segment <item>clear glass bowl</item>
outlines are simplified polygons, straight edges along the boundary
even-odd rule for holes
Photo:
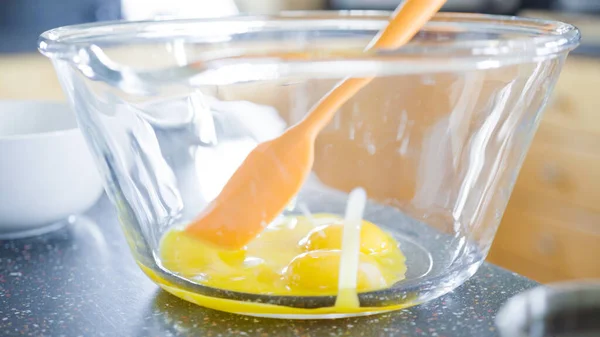
[[[398,50],[363,53],[364,47],[386,23],[390,13],[360,12],[287,13],[272,17],[237,17],[208,20],[173,20],[142,22],[117,22],[56,28],[43,34],[38,44],[42,53],[52,59],[63,87],[77,113],[80,125],[94,152],[110,198],[116,207],[133,254],[145,273],[166,290],[189,301],[220,310],[268,317],[319,318],[371,314],[419,304],[451,291],[473,275],[485,259],[546,102],[569,51],[578,45],[579,31],[564,23],[484,15],[438,14],[410,44]],[[359,294],[360,308],[341,310],[334,308],[335,296],[278,296],[266,293],[247,293],[207,287],[195,278],[185,277],[165,267],[160,258],[161,237],[172,228],[190,223],[217,194],[256,143],[275,137],[300,120],[336,83],[347,77],[375,77],[371,83],[342,107],[316,140],[314,171],[283,215],[327,212],[343,215],[349,190],[362,186],[369,196],[364,218],[382,228],[397,240],[406,258],[406,278],[388,288]]]

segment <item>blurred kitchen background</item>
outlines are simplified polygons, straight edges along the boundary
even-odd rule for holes
[[[491,262],[541,282],[588,278],[600,278],[600,6],[600,0],[449,0],[444,10],[501,14],[557,19],[575,24],[582,30],[583,43],[568,60],[548,107],[521,173],[489,257]],[[159,16],[210,17],[236,14],[241,12],[266,14],[284,10],[353,9],[367,9],[388,10],[396,6],[400,0],[119,0],[0,0],[0,99],[44,99],[60,101],[64,98],[49,60],[36,52],[37,35],[48,29],[65,25],[106,20],[127,19],[131,20],[148,19]]]

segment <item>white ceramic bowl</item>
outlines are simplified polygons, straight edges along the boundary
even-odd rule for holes
[[[102,183],[92,157],[78,128],[74,115],[68,106],[59,103],[28,101],[0,101],[0,237],[17,237],[39,233],[57,225],[70,216],[83,212],[94,204],[103,192]]]

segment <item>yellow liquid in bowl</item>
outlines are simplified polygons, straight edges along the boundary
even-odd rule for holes
[[[328,214],[316,214],[309,218],[298,216],[286,217],[271,225],[245,248],[235,251],[223,250],[189,237],[182,229],[173,229],[166,233],[162,239],[160,249],[161,264],[171,272],[205,286],[244,293],[280,296],[329,296],[338,294],[338,278],[343,221],[340,217]],[[357,282],[357,292],[363,292],[384,289],[403,279],[406,271],[405,259],[398,244],[392,237],[370,222],[363,221],[362,225]],[[334,307],[314,309],[296,308],[215,298],[190,292],[179,288],[161,277],[148,268],[142,266],[143,270],[164,289],[186,300],[206,307],[235,313],[279,315],[310,315],[332,313],[360,313],[392,310],[408,306],[404,304],[387,307],[368,308],[360,307]]]

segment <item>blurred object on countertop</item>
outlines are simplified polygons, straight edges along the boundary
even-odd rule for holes
[[[37,39],[42,32],[60,26],[108,20],[121,19],[121,0],[68,0],[54,1],[32,0],[2,0],[0,4],[0,47],[0,53],[15,52],[13,53],[32,52],[37,51]]]
[[[64,100],[63,94],[50,61],[38,53],[37,48],[38,36],[45,31],[60,26],[93,22],[107,20],[121,19],[121,0],[69,0],[55,1],[33,0],[1,0],[0,5],[0,48],[0,99],[22,99],[26,100],[35,99],[58,101]]]
[[[219,0],[215,1],[199,0],[122,0],[123,15],[126,20],[143,20],[158,17],[204,17],[209,18],[227,16],[238,14],[238,9],[234,0]],[[251,0],[254,2],[260,3],[265,2],[262,0]],[[281,2],[276,0],[275,2]]]
[[[448,0],[447,4],[443,7],[445,11],[462,12],[472,12],[494,14],[514,14],[523,9],[551,9],[560,12],[569,11],[567,12],[589,13],[600,13],[600,0]],[[330,9],[359,9],[382,10],[392,10],[401,0],[329,0]]]
[[[182,16],[211,17],[238,14],[237,8],[232,0],[220,0],[211,2],[204,0],[69,0],[54,1],[34,0],[0,0],[0,51],[0,99],[19,99],[26,100],[35,99],[61,101],[65,99],[50,61],[37,51],[38,36],[44,31],[61,26],[108,20],[115,20],[123,18],[133,20],[149,19],[159,16]]]
[[[523,11],[519,15],[528,17],[566,21],[579,27],[582,32],[582,43],[567,60],[552,95],[549,100],[538,130],[527,155],[487,260],[540,282],[551,282],[575,279],[600,278],[600,264],[597,259],[600,253],[600,117],[598,113],[600,80],[600,17],[542,11]]]
[[[83,136],[77,126],[76,118],[72,110],[65,104],[37,101],[0,100],[0,169],[0,240],[38,235],[66,225],[70,216],[80,214],[96,203],[103,191],[102,182]]]
[[[273,14],[282,11],[305,10],[322,10],[327,9],[327,0],[234,0],[241,12],[255,14]]]
[[[588,282],[560,283],[537,287],[512,297],[503,305],[496,318],[496,323],[502,337],[596,337],[600,336],[600,281],[590,281]]]
[[[596,0],[554,0],[553,9],[560,11],[565,11],[581,13],[600,13],[600,1]]]
[[[474,12],[500,14],[512,14],[521,8],[522,0],[448,0],[442,10],[456,12]],[[384,10],[389,10],[395,8],[400,1],[398,0],[329,0],[331,8],[336,9],[361,9]]]

